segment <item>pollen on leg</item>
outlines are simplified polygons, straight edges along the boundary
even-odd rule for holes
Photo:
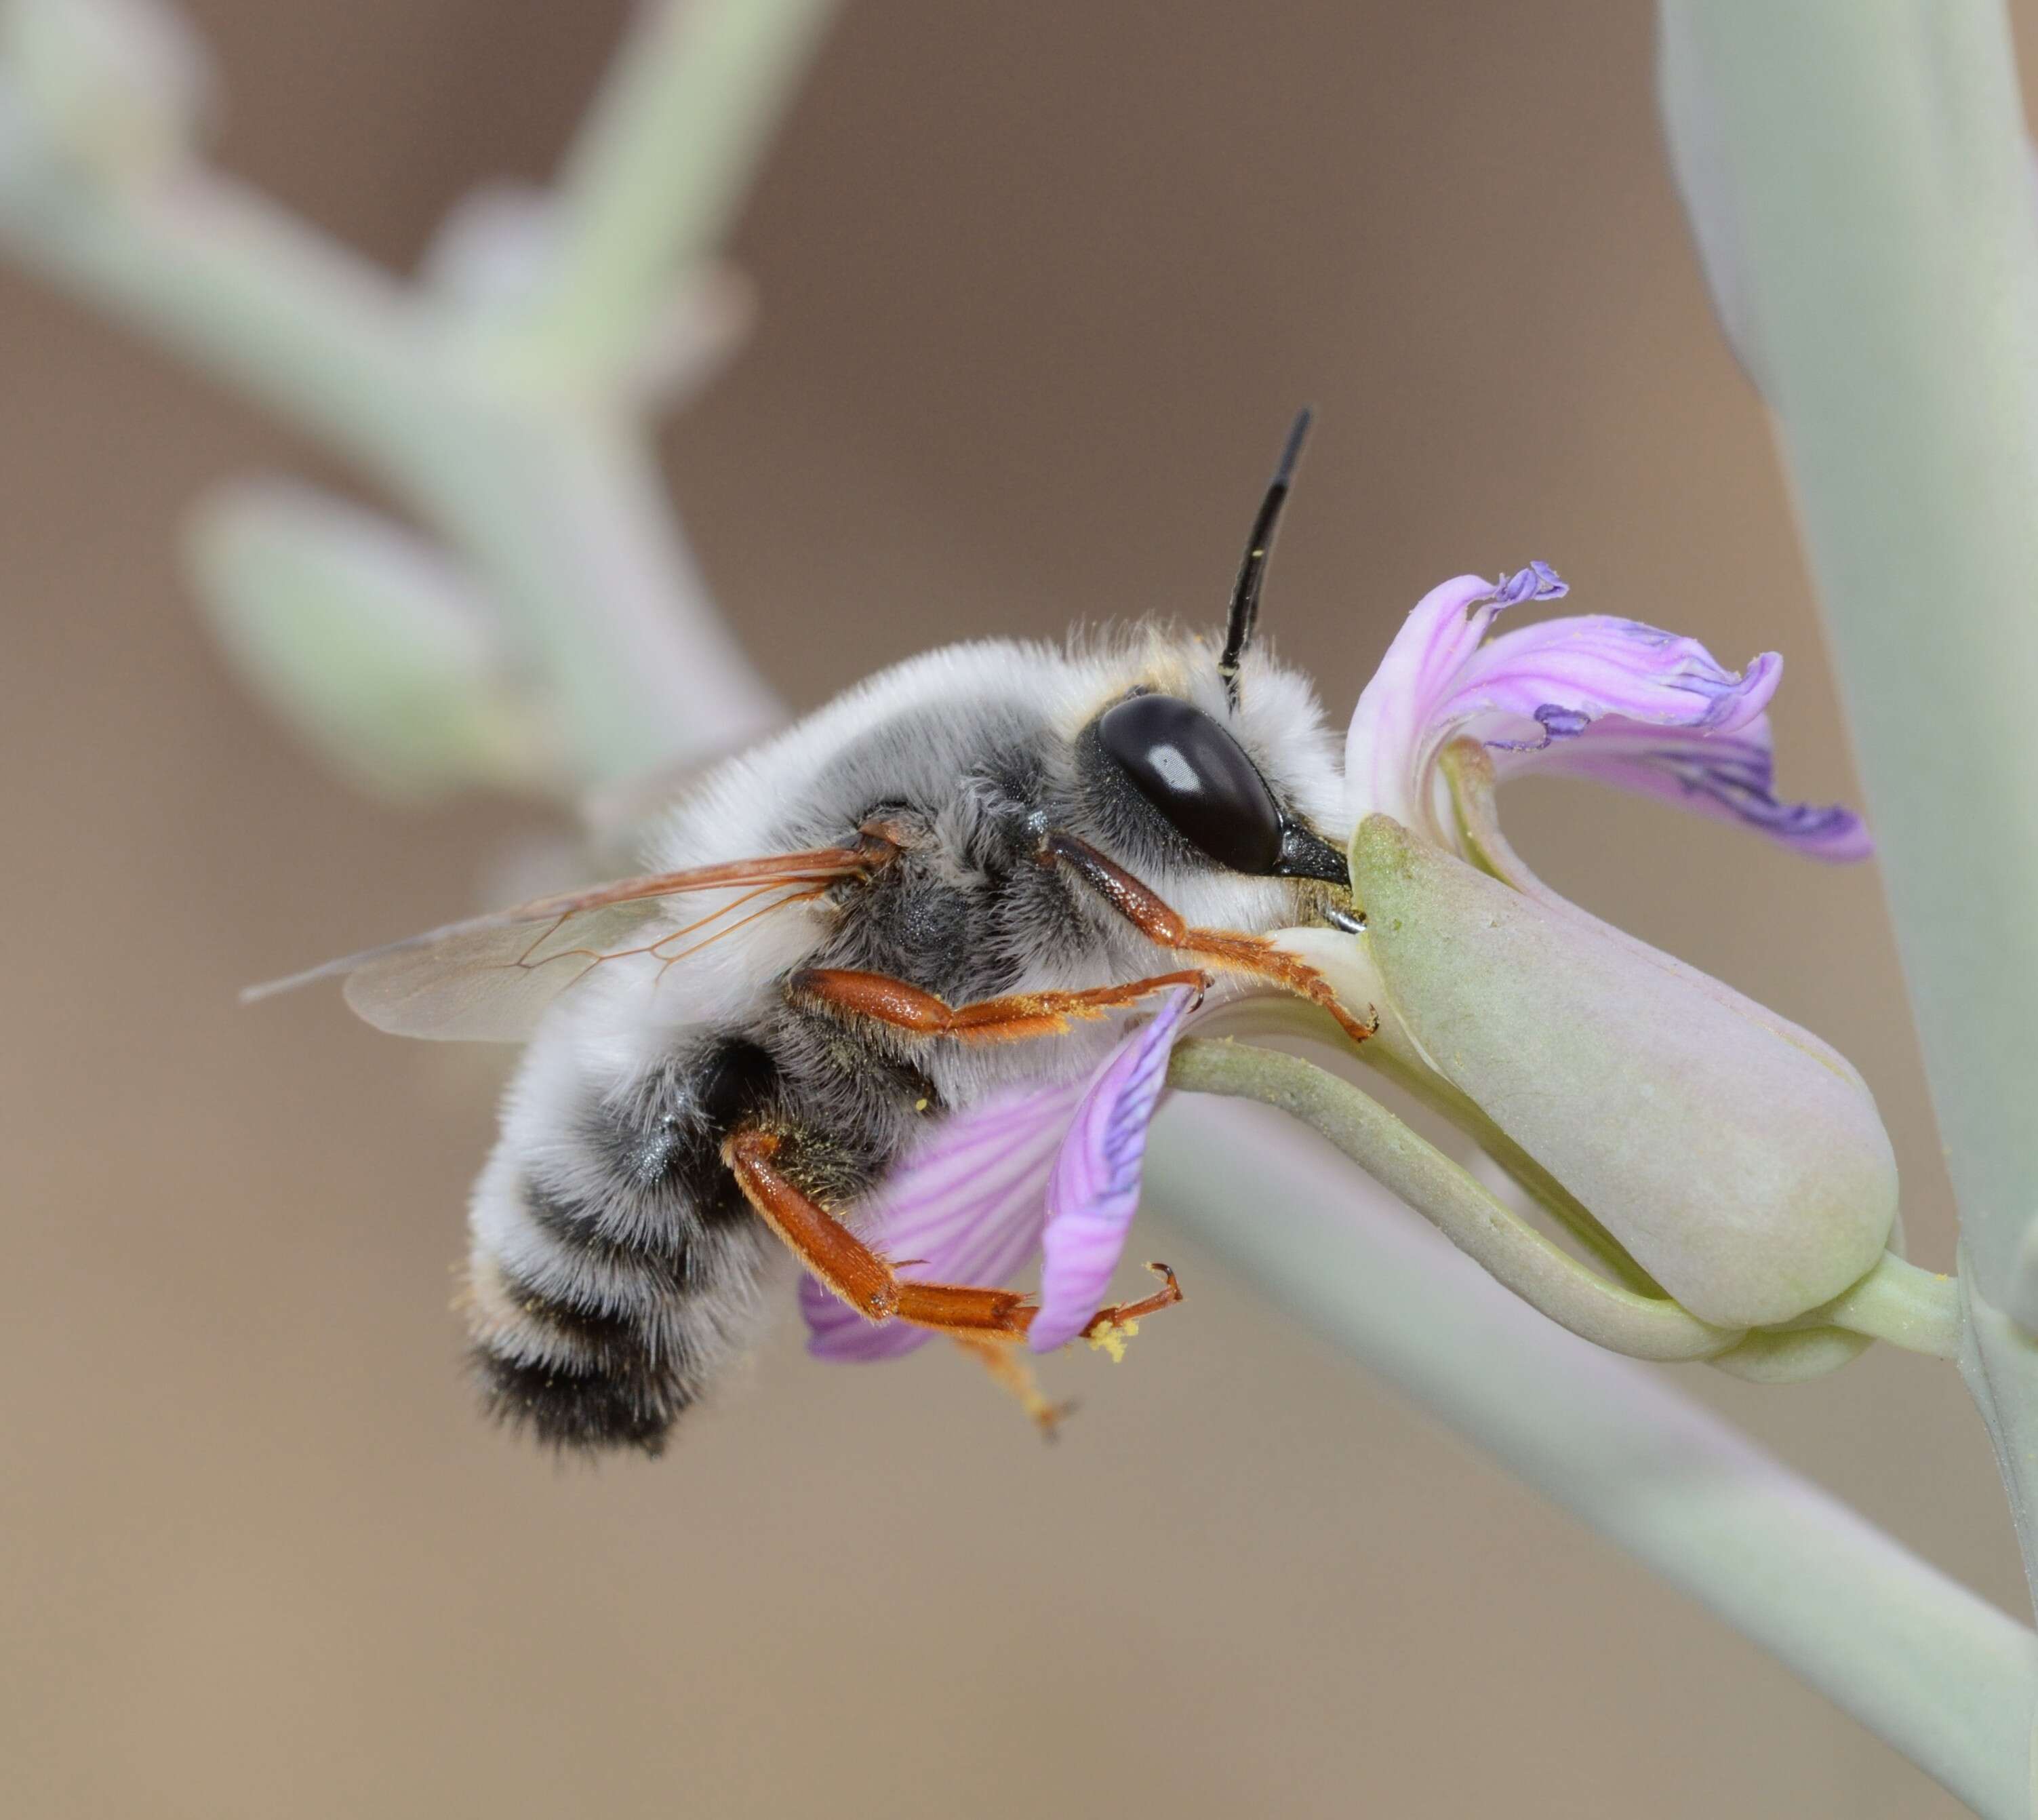
[[[1084,1336],[1092,1349],[1106,1352],[1113,1363],[1121,1363],[1125,1356],[1127,1342],[1139,1332],[1139,1321],[1136,1319],[1129,1319],[1123,1321],[1104,1321]]]
[[[1146,1268],[1161,1279],[1161,1287],[1138,1302],[1115,1304],[1099,1310],[1080,1335],[1093,1349],[1104,1351],[1116,1363],[1123,1360],[1127,1341],[1138,1333],[1140,1318],[1179,1303],[1184,1299],[1176,1272],[1165,1264],[1150,1262]]]

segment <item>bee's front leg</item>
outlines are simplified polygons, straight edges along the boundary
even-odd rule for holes
[[[1214,969],[1262,980],[1316,1004],[1330,1014],[1354,1041],[1362,1041],[1377,1033],[1377,1013],[1362,1022],[1342,1007],[1326,980],[1306,962],[1258,935],[1191,925],[1155,891],[1087,844],[1070,835],[1056,832],[1047,834],[1040,855],[1042,864],[1068,866],[1095,889],[1109,907],[1157,946],[1206,961]]]

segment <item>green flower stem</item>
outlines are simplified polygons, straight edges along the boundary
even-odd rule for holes
[[[99,184],[47,165],[34,138],[34,129],[0,65],[0,244],[43,277],[90,301],[358,459],[374,461],[394,438],[416,434],[422,427],[415,387],[427,370],[404,289],[388,275],[224,174],[184,173],[146,189]]]
[[[764,120],[802,62],[826,9],[820,0],[698,0],[652,9],[616,63],[589,131],[571,159],[546,294],[563,302],[560,335],[613,382],[610,390],[498,384],[488,334],[449,324],[442,301],[407,286],[221,173],[194,165],[151,184],[100,183],[51,157],[0,66],[0,242],[50,279],[101,305],[336,446],[412,502],[482,578],[552,684],[571,745],[568,791],[652,764],[700,762],[751,741],[776,723],[778,707],[706,598],[664,497],[645,415],[621,389],[622,336],[649,326],[648,294],[725,222],[761,147]],[[684,231],[620,243],[666,210]],[[613,294],[615,308],[589,313],[570,300]],[[586,612],[583,602],[605,589],[605,612]]]
[[[1249,1098],[1306,1122],[1422,1215],[1498,1280],[1572,1332],[1631,1356],[1662,1360],[1714,1358],[1736,1348],[1746,1334],[1698,1322],[1666,1297],[1606,1280],[1516,1216],[1462,1168],[1357,1087],[1297,1057],[1232,1040],[1188,1039],[1176,1047],[1168,1079],[1183,1090]],[[1773,1331],[1780,1335],[1837,1329],[1950,1361],[1960,1356],[1961,1318],[1957,1283],[1887,1253],[1876,1267],[1841,1295]],[[1569,1201],[1563,1189],[1517,1152],[1516,1159],[1547,1186],[1551,1198]]]
[[[2029,1332],[2038,1328],[2038,804],[2032,722],[2038,685],[2038,213],[2009,21],[1989,0],[1854,0],[1845,6],[1775,6],[1768,0],[1665,0],[1661,73],[1666,125],[1707,263],[1750,369],[1760,375],[1832,635],[1961,1220],[1974,1320],[1964,1372],[1996,1441],[2033,1589],[2038,1589],[2038,1450],[2025,1443],[2038,1418]]]
[[[1667,1299],[1646,1297],[1608,1281],[1511,1212],[1464,1170],[1358,1088],[1297,1057],[1230,1041],[1190,1040],[1176,1045],[1168,1075],[1170,1084],[1186,1090],[1243,1096],[1275,1106],[1308,1123],[1431,1222],[1498,1280],[1573,1333],[1632,1356],[1660,1360],[1701,1359],[1725,1352],[1741,1340],[1742,1331],[1710,1326]]]
[[[1987,1814],[2021,1814],[2024,1719],[2038,1698],[2038,1640],[1787,1472],[1642,1370],[1570,1338],[1407,1221],[1354,1215],[1350,1172],[1328,1176],[1289,1143],[1260,1143],[1248,1107],[1190,1120],[1167,1111],[1147,1166],[1153,1196],[1325,1333],[1532,1484],[1763,1645]],[[621,399],[578,400],[547,420],[443,313],[421,309],[412,292],[214,172],[191,169],[145,193],[93,185],[47,167],[0,69],[0,246],[382,474],[498,587],[560,688],[583,777],[618,778],[737,730],[719,712],[726,696],[749,718],[776,714],[767,692],[711,615],[661,489],[645,429]],[[797,65],[816,14],[810,0],[698,0],[723,23],[689,40],[668,19],[625,48],[593,131],[574,152],[544,296],[566,355],[595,371],[613,366],[613,336],[644,320],[650,275],[680,270],[716,237],[760,139],[743,109],[774,105],[766,48]],[[684,125],[665,114],[687,85],[680,43],[714,44],[723,70],[747,71]],[[678,131],[698,130],[721,164],[716,183],[699,188]]]
[[[1367,1044],[1356,1052],[1362,1061],[1442,1117],[1475,1143],[1540,1208],[1563,1227],[1607,1276],[1636,1295],[1654,1300],[1665,1299],[1663,1291],[1607,1229],[1540,1164],[1496,1125],[1473,1101],[1431,1069],[1414,1064],[1398,1047],[1384,1041]]]
[[[1244,1107],[1234,1123],[1181,1099],[1157,1121],[1146,1169],[1150,1203],[1261,1283],[1275,1299],[1544,1493],[1749,1637],[1991,1820],[2026,1820],[2028,1716],[2038,1697],[2038,1636],[1869,1526],[1663,1382],[1659,1374],[1574,1340],[1494,1283],[1344,1169],[1256,1124]]]
[[[559,212],[553,258],[540,287],[533,324],[567,364],[600,369],[634,344],[669,292],[672,278],[718,248],[791,93],[834,9],[834,0],[718,0],[649,8],[640,17],[570,151],[554,195]]]
[[[1890,1253],[1879,1264],[1841,1296],[1787,1325],[1791,1329],[1832,1327],[1877,1339],[1907,1350],[1948,1360],[1958,1360],[1963,1347],[1960,1284],[1953,1277],[1926,1271]]]

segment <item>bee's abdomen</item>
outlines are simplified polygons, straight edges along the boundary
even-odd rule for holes
[[[642,1077],[602,1091],[560,1082],[559,1057],[533,1052],[506,1117],[503,1134],[475,1191],[468,1302],[477,1378],[489,1412],[551,1445],[587,1450],[634,1447],[653,1454],[729,1356],[749,1343],[762,1314],[760,1288],[771,1242],[736,1191],[718,1155],[726,1131],[771,1094],[775,1071],[761,1050],[734,1038],[710,1038]]]
[[[528,1280],[478,1246],[469,1276],[474,1361],[485,1408],[492,1415],[549,1444],[585,1450],[632,1447],[654,1454],[661,1450],[674,1420],[698,1396],[700,1385],[675,1331],[677,1307],[647,1307],[634,1314],[603,1306]]]

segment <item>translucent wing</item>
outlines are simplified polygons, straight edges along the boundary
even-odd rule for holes
[[[841,879],[869,874],[896,851],[888,843],[868,839],[857,846],[819,849],[617,881],[447,925],[244,991],[244,1003],[328,978],[343,978],[346,1001],[366,1022],[390,1033],[434,1039],[518,1041],[528,1037],[540,1014],[562,991],[608,960],[638,954],[669,965],[763,915],[816,897]],[[651,931],[665,900],[705,892],[718,900],[703,916],[659,934]]]

